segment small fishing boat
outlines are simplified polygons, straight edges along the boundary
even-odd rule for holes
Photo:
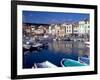
[[[90,42],[85,42],[85,44],[90,45]]]
[[[29,51],[31,46],[29,45],[23,44],[23,52],[28,51]]]
[[[39,51],[43,49],[47,49],[48,47],[48,43],[34,43],[32,44],[23,44],[23,52],[28,51],[32,52],[33,51]]]
[[[48,44],[46,43],[35,43],[37,44],[33,44],[32,47],[33,50],[38,50],[47,49],[48,48]]]
[[[81,63],[78,61],[70,59],[63,58],[61,61],[61,66],[64,67],[69,67],[82,66],[86,66],[86,64]]]
[[[31,68],[57,68],[57,66],[52,63],[48,61],[44,61],[46,62],[38,63],[34,63],[34,66]]]
[[[42,48],[42,44],[40,43],[36,43],[32,45],[32,48],[37,49],[38,49]]]
[[[86,47],[90,47],[90,42],[85,42]]]

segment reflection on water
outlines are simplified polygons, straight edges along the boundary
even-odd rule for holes
[[[60,52],[68,54],[69,52],[69,54],[73,52],[74,53],[78,53],[80,55],[89,55],[89,50],[83,42],[74,42],[60,41],[56,41],[52,43],[49,43],[49,49],[54,51],[56,53]]]
[[[61,67],[60,61],[64,58],[69,59],[78,60],[78,57],[86,55],[89,56],[89,48],[85,46],[87,45],[84,44],[84,42],[80,42],[66,41],[52,41],[54,42],[49,42],[49,48],[47,49],[42,50],[38,52],[26,52],[24,53],[23,62],[23,68],[33,68],[31,67],[35,64],[33,63],[42,63],[40,62],[48,61],[58,66],[59,67]]]

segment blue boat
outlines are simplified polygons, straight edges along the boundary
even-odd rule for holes
[[[73,67],[77,66],[75,67],[80,66],[86,66],[86,64],[81,63],[78,61],[73,60],[71,59],[67,59],[63,58],[61,61],[61,66],[64,67]]]
[[[82,63],[88,64],[89,66],[90,62],[90,61],[88,57],[79,57],[79,61]]]

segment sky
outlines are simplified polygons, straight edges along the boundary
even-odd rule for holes
[[[23,19],[23,23],[29,23],[44,24],[55,24],[68,23],[72,23],[80,21],[80,20],[89,19],[89,14],[79,13],[69,13],[55,12],[49,12],[35,11],[23,11],[22,17]]]

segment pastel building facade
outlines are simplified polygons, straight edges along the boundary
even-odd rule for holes
[[[49,26],[49,33],[56,36],[57,37],[64,37],[66,33],[65,31],[65,27],[59,24],[55,24],[54,26],[53,24]]]
[[[86,27],[85,21],[79,21],[79,28],[78,32],[80,35],[85,34],[85,25]]]
[[[79,25],[80,24],[77,23],[73,24],[73,34],[77,34],[78,36],[79,32]]]
[[[73,33],[73,25],[71,24],[67,24],[65,25],[66,29],[66,35],[69,35]]]
[[[86,24],[85,27],[85,32],[86,34],[90,34],[90,23],[91,22],[87,21],[84,23]]]
[[[76,23],[70,24],[65,23],[61,24],[52,24],[48,25],[50,24],[46,25],[36,25],[32,24],[34,25],[30,24],[32,25],[28,24],[23,24],[23,32],[25,35],[32,36],[36,36],[37,34],[37,36],[41,35],[41,36],[50,34],[54,36],[60,38],[58,37],[63,37],[67,35],[75,34],[80,35],[89,35],[90,31],[90,24],[89,20],[83,20]]]
[[[48,30],[49,34],[55,35],[56,34],[55,30],[55,26],[56,25],[52,24],[50,25],[49,26],[49,32]]]
[[[83,34],[89,34],[90,32],[90,24],[89,20],[85,20],[83,21],[79,21],[79,28],[78,32],[80,35]]]

